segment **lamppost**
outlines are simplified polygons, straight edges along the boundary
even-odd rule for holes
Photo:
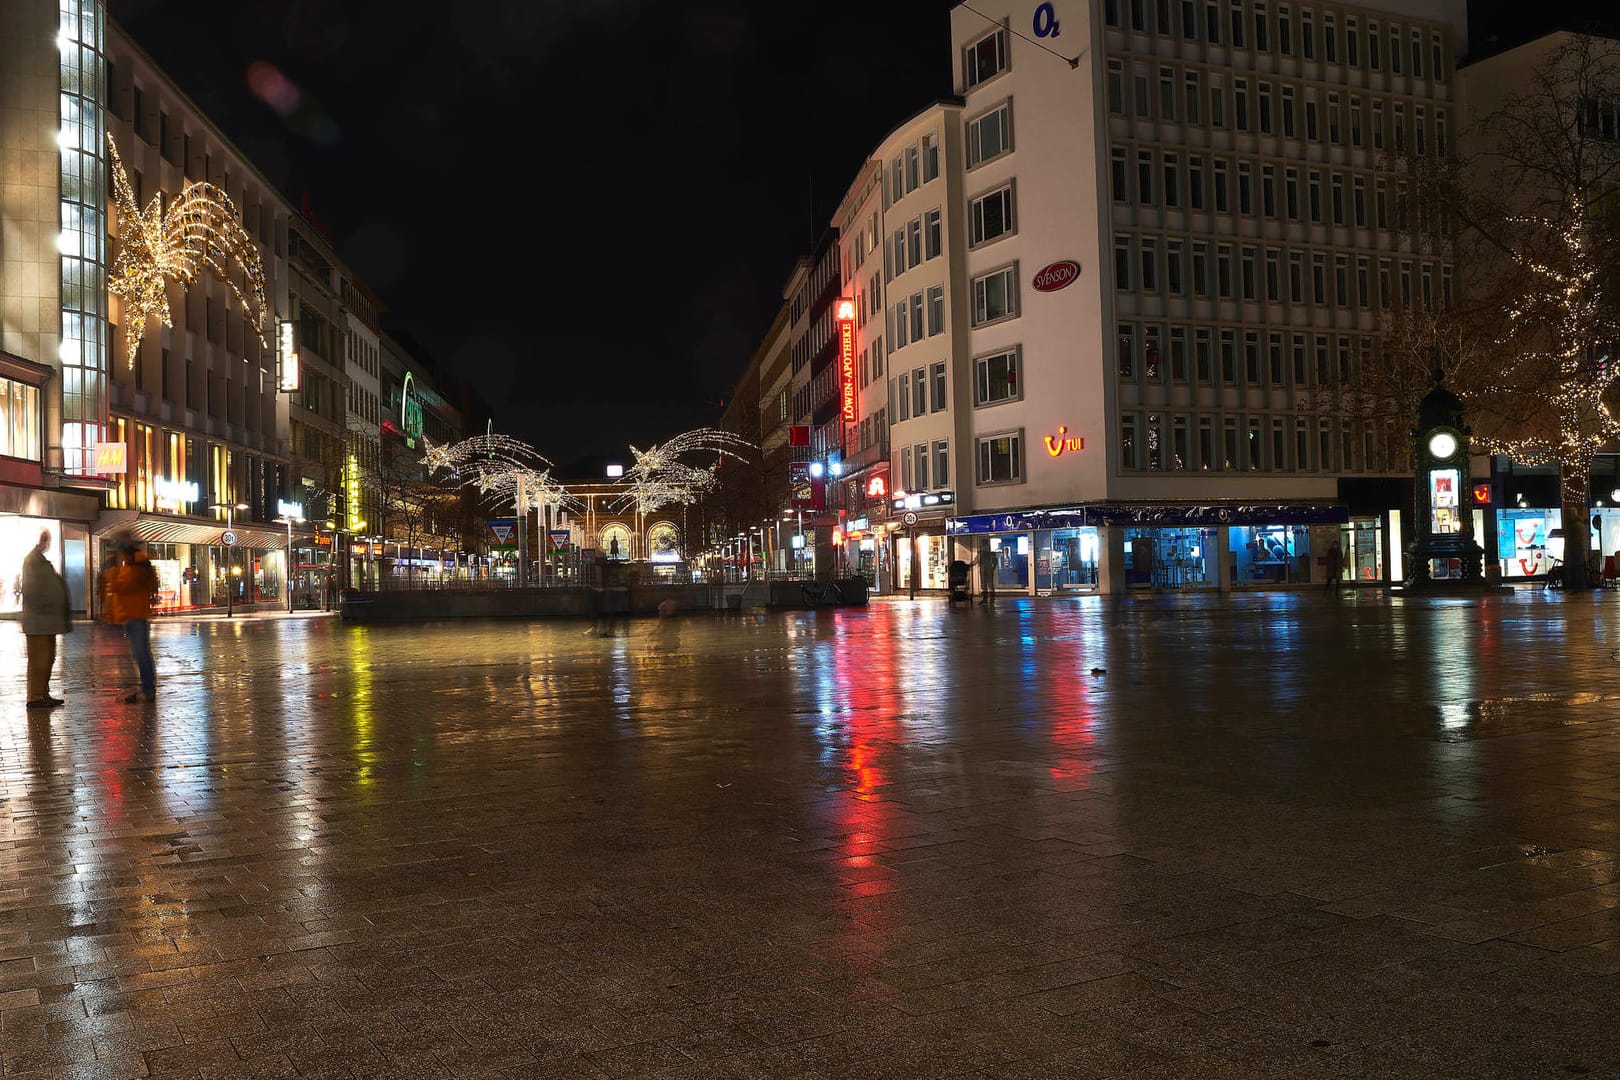
[[[236,587],[236,580],[240,575],[240,567],[234,563],[234,549],[236,538],[234,531],[234,511],[251,509],[248,503],[215,503],[210,505],[211,509],[224,510],[227,516],[225,532],[223,538],[226,543],[228,569],[227,580],[227,618],[232,617],[234,612],[234,594]]]
[[[279,523],[285,523],[287,530],[286,567],[284,574],[284,586],[287,597],[287,609],[289,614],[293,613],[294,609],[292,584],[293,536],[293,527],[295,522],[302,523],[305,519],[301,516],[285,514],[273,520]]]

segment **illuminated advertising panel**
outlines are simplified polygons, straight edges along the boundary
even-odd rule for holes
[[[855,367],[855,305],[851,299],[840,299],[836,306],[836,317],[839,353],[842,417],[843,423],[852,424],[858,420],[856,396]]]

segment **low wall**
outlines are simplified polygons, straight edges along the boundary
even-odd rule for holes
[[[674,601],[675,611],[734,610],[741,606],[741,585],[658,585],[593,588],[405,590],[349,593],[341,598],[338,610],[343,620],[357,622],[418,621],[464,618],[593,618],[603,615],[656,615],[667,602]],[[836,590],[812,585],[809,590],[795,582],[772,582],[766,606],[797,609],[866,603],[866,584],[858,580],[838,583]]]

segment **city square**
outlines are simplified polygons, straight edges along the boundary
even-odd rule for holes
[[[861,609],[630,620],[614,628],[571,619],[361,627],[322,617],[157,619],[158,703],[122,705],[127,659],[110,627],[83,625],[65,639],[57,711],[22,710],[20,636],[1,638],[6,886],[0,916],[0,1062],[5,1076],[906,1077],[1499,1077],[1620,1074],[1620,1037],[1608,1021],[1620,999],[1620,846],[1615,839],[1617,605],[1610,594],[1521,591],[1504,597],[1420,600],[1290,594],[1099,601],[1002,599],[994,608],[883,600]]]

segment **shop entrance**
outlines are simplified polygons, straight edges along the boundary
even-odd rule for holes
[[[1378,584],[1385,580],[1384,549],[1384,535],[1378,517],[1354,517],[1340,528],[1341,549],[1344,555],[1342,578],[1345,582],[1360,585]]]

